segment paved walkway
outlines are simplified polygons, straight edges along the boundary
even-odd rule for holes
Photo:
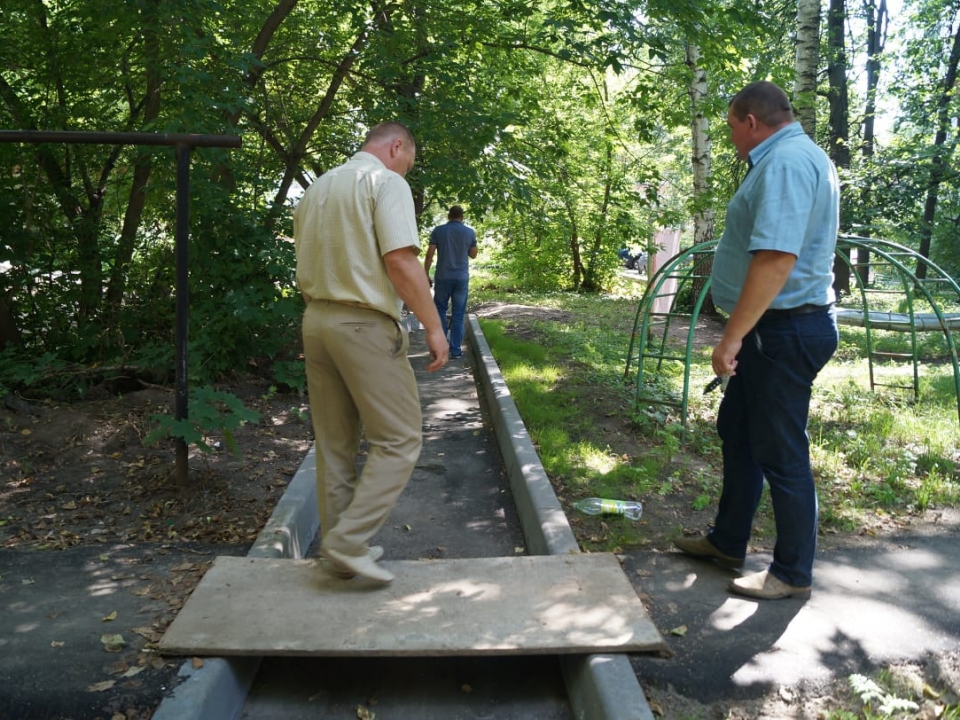
[[[960,696],[960,630],[960,533],[956,524],[947,523],[935,535],[909,534],[850,549],[819,553],[815,567],[815,585],[810,599],[758,602],[730,595],[725,586],[737,572],[675,553],[629,553],[623,567],[649,599],[650,614],[674,653],[670,658],[632,657],[632,662],[641,678],[703,703],[761,697],[782,687],[817,689],[855,673],[867,673],[891,662],[925,662],[934,656],[953,656],[944,666],[943,684]],[[751,554],[742,572],[762,570],[772,559],[768,554]],[[670,630],[686,626],[685,635],[672,635]]]

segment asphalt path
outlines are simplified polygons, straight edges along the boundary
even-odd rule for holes
[[[811,598],[759,602],[729,594],[726,584],[739,573],[676,552],[627,554],[623,567],[644,594],[651,616],[670,646],[670,657],[633,656],[632,663],[641,678],[703,703],[764,697],[783,688],[801,688],[816,695],[854,673],[869,674],[891,663],[913,662],[922,665],[944,657],[942,683],[955,700],[960,691],[960,586],[960,513],[944,513],[942,522],[925,529],[818,553]],[[772,559],[768,553],[749,554],[743,573],[763,570]]]
[[[500,720],[564,720],[572,717],[559,664],[554,656],[517,657],[367,658],[265,658],[240,717],[246,720],[296,720],[316,717],[354,719],[366,711],[391,720],[495,719]],[[424,448],[412,477],[385,526],[372,542],[384,546],[386,559],[401,560],[513,556],[526,553],[524,537],[489,419],[485,421],[469,352],[437,373],[425,373],[427,358],[422,331],[411,333],[411,361],[418,376],[424,420]],[[316,556],[315,545],[306,555]]]

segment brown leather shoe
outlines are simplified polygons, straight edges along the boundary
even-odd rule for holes
[[[767,570],[731,580],[728,587],[731,592],[748,597],[759,599],[779,599],[796,596],[801,597],[809,597],[811,590],[810,586],[802,587],[792,586],[782,581]]]
[[[741,568],[744,563],[744,558],[739,558],[722,553],[704,536],[675,538],[673,542],[676,547],[685,553],[694,557],[713,560],[719,565],[729,568]]]

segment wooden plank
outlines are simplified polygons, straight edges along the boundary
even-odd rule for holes
[[[360,578],[337,580],[317,561],[219,556],[166,632],[158,648],[162,653],[175,655],[336,656],[426,656],[591,653],[657,651],[665,645],[613,554],[572,554],[563,556],[534,556],[383,562],[397,577],[389,586],[378,586]]]

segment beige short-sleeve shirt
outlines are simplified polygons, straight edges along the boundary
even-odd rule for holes
[[[374,155],[360,151],[345,163],[324,173],[308,188],[294,212],[293,221],[297,260],[296,275],[299,288],[308,299],[362,304],[399,320],[402,302],[387,274],[382,257],[389,252],[406,247],[420,248],[412,193],[405,179],[399,174],[390,170]]]

